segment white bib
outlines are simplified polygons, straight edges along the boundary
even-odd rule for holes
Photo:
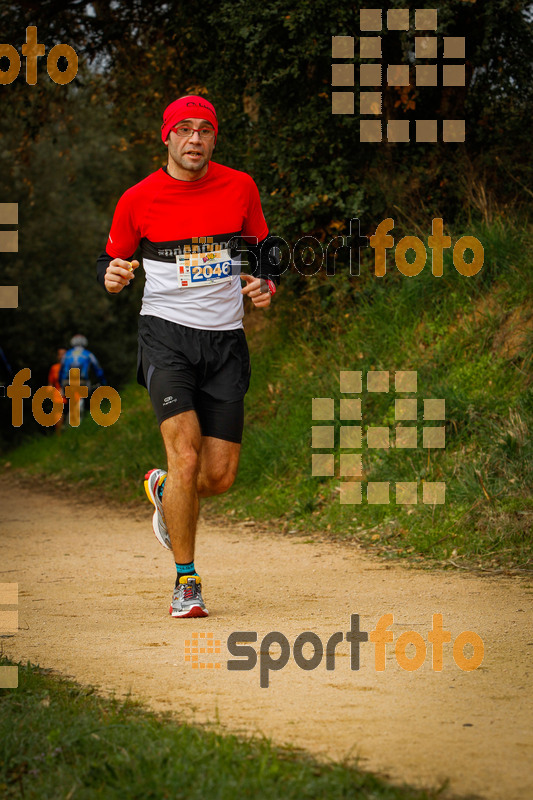
[[[232,276],[237,274],[236,266],[240,269],[240,264],[231,259],[230,253],[228,249],[224,250],[201,253],[188,253],[176,256],[178,288],[190,288],[212,284],[221,284],[232,280]]]

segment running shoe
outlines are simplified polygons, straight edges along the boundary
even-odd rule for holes
[[[152,523],[154,534],[162,546],[169,550],[172,550],[169,534],[165,523],[160,488],[167,476],[167,472],[161,469],[153,469],[146,474],[144,480],[144,486],[146,494],[151,503],[155,506]]]
[[[173,617],[188,618],[209,616],[203,600],[201,590],[201,578],[197,576],[183,576],[179,578],[179,583],[174,590],[171,604],[169,610],[169,614]]]

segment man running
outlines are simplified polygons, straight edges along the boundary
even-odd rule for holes
[[[78,368],[80,371],[80,385],[90,385],[92,371],[98,382],[105,383],[104,373],[97,359],[92,352],[88,350],[88,341],[85,336],[78,334],[71,338],[70,344],[71,346],[63,355],[60,365],[58,376],[58,380],[62,387],[68,385],[69,381],[69,372],[71,368]]]
[[[63,404],[63,406],[67,403],[67,399],[64,395],[62,387],[59,378],[63,359],[67,352],[66,348],[57,348],[57,359],[56,363],[52,364],[49,370],[48,377],[48,385],[55,389],[55,400]],[[60,434],[64,419],[64,415],[63,412],[54,426],[56,434]]]
[[[63,396],[65,392],[65,387],[69,384],[70,376],[70,369],[75,368],[80,369],[80,385],[84,386],[91,387],[93,376],[98,383],[105,384],[106,382],[103,370],[94,354],[88,350],[88,342],[87,337],[77,334],[71,338],[70,345],[72,346],[67,350],[62,359],[58,377]],[[79,403],[80,411],[80,415],[83,411],[84,405],[84,401],[78,394],[70,400]],[[89,388],[88,400],[92,393]]]
[[[248,295],[257,308],[269,307],[279,276],[269,256],[268,233],[256,185],[250,175],[211,161],[218,134],[218,120],[212,103],[192,94],[178,99],[164,110],[161,139],[168,149],[168,164],[125,192],[117,204],[105,252],[98,258],[98,278],[109,293],[118,293],[134,279],[138,261],[132,260],[139,243],[146,279],[139,324],[138,382],[147,387],[161,431],[167,455],[167,470],[153,469],[145,477],[145,490],[154,507],[153,531],[162,545],[173,552],[177,574],[169,613],[175,617],[200,617],[209,615],[202,598],[201,581],[194,564],[195,538],[200,499],[227,491],[234,482],[238,466],[244,418],[243,401],[249,384],[250,360],[242,323],[244,294]],[[247,244],[256,277],[240,273],[241,236]]]

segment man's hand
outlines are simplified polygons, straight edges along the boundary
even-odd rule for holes
[[[109,264],[106,271],[104,281],[106,290],[110,293],[119,293],[134,277],[134,270],[140,265],[136,259],[131,262],[119,258],[115,258]]]
[[[241,291],[242,295],[248,295],[251,299],[254,305],[259,308],[265,308],[269,306],[271,302],[271,295],[269,290],[267,280],[260,278],[256,278],[247,274],[241,273],[239,277],[247,283]]]

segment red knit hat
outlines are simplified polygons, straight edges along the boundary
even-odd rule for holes
[[[215,140],[218,133],[218,123],[215,108],[209,101],[199,96],[190,95],[179,98],[168,106],[163,113],[162,136],[162,141],[166,142],[171,128],[184,119],[193,118],[205,119],[213,125],[215,132]]]

